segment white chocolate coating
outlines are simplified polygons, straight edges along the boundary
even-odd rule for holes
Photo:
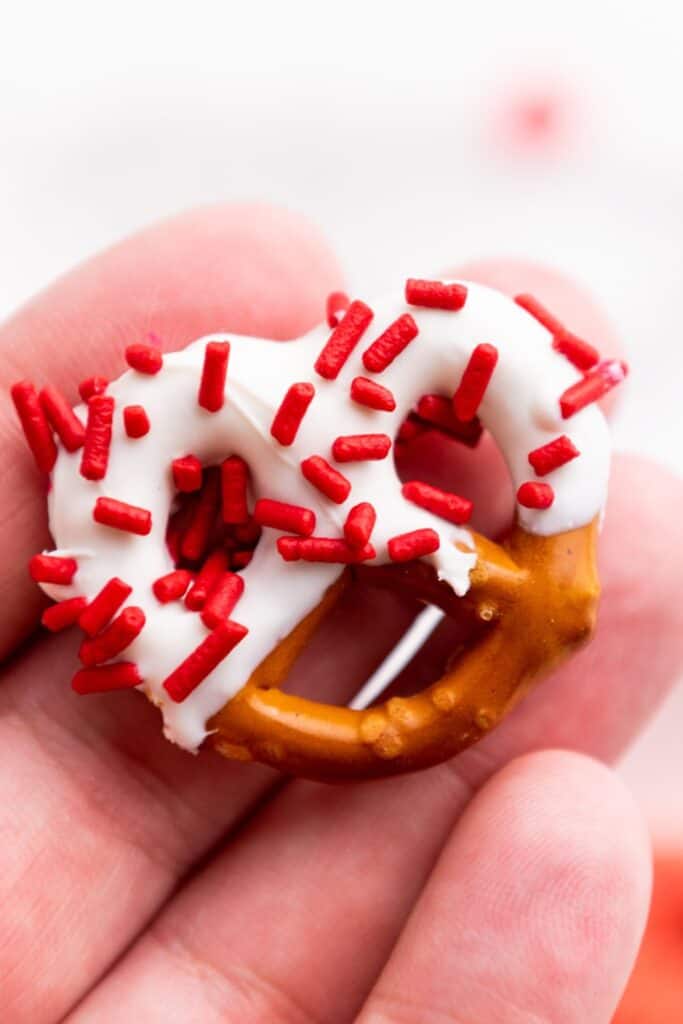
[[[319,601],[341,570],[339,565],[284,562],[275,547],[278,531],[265,529],[252,561],[243,572],[246,589],[231,616],[249,629],[248,635],[182,704],[174,703],[162,687],[164,679],[208,635],[199,615],[178,602],[160,605],[152,593],[152,582],[173,568],[163,537],[174,492],[170,463],[191,452],[209,465],[239,453],[251,466],[252,498],[265,497],[313,508],[317,518],[315,536],[339,537],[349,508],[361,501],[371,501],[378,514],[372,539],[378,562],[387,561],[387,542],[392,536],[428,526],[438,532],[441,548],[427,559],[460,597],[466,593],[475,555],[455,548],[454,541],[470,542],[469,534],[403,499],[392,459],[339,465],[353,487],[344,505],[334,504],[303,478],[300,461],[316,453],[334,465],[330,447],[338,434],[385,433],[392,437],[422,394],[453,394],[474,346],[485,341],[497,346],[499,359],[478,414],[501,448],[515,486],[535,478],[527,453],[566,432],[581,455],[545,478],[555,490],[554,504],[547,510],[518,509],[519,523],[531,533],[550,535],[582,526],[600,513],[606,500],[610,446],[606,422],[597,406],[589,406],[567,421],[561,419],[558,398],[581,374],[551,347],[550,333],[508,297],[479,285],[468,284],[467,304],[456,312],[409,307],[396,295],[372,304],[374,319],[335,382],[320,379],[312,366],[331,332],[324,324],[293,343],[227,335],[213,335],[165,357],[162,371],[154,377],[128,370],[107,389],[117,402],[107,476],[100,482],[87,481],[79,473],[81,452],[71,455],[60,448],[49,498],[49,524],[58,552],[75,556],[79,567],[71,586],[44,585],[44,590],[57,600],[81,594],[91,600],[112,576],[120,576],[134,589],[127,603],[141,606],[148,620],[141,634],[117,660],[135,660],[145,681],[141,688],[162,711],[167,738],[194,751],[206,736],[206,723],[242,686],[263,659]],[[393,392],[398,408],[392,413],[371,410],[350,400],[350,381],[357,375],[372,377],[362,366],[362,353],[385,328],[404,312],[411,312],[420,333],[376,380]],[[212,415],[198,405],[197,398],[206,341],[225,339],[231,342],[225,405]],[[269,435],[273,416],[290,384],[309,380],[317,390],[292,446],[284,448]],[[151,510],[153,527],[149,537],[134,536],[94,523],[91,513],[98,496],[110,497]],[[125,436],[123,408],[135,404],[145,406],[151,425],[150,433],[137,440]],[[458,479],[450,487],[460,494]],[[76,410],[85,422],[85,407]]]

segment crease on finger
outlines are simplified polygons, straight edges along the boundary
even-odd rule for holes
[[[373,1007],[367,1014],[363,1013],[358,1019],[357,1024],[472,1024],[492,1024],[499,1020],[505,1020],[506,1024],[559,1024],[556,1022],[515,1006],[509,1001],[501,1002],[497,1011],[493,1012],[486,1022],[474,1021],[470,1018],[463,1017],[455,1011],[427,1008],[422,1004],[405,996],[401,996],[384,991],[378,992],[373,996]]]
[[[305,1006],[295,995],[255,966],[236,960],[223,964],[205,955],[178,931],[167,928],[161,919],[157,919],[148,930],[146,937],[164,960],[169,961],[167,968],[170,977],[178,972],[190,986],[189,998],[194,1006],[201,1007],[201,1015],[196,1018],[205,1021],[239,1020],[267,1024],[328,1024],[324,1019]],[[83,1024],[92,1018],[86,1001],[67,1018],[67,1024]],[[183,1002],[188,996],[187,987],[183,984]],[[124,1009],[121,1019],[130,1019]]]

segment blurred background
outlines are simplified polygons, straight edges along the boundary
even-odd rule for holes
[[[321,2],[182,4],[119,1],[114,5],[73,2],[6,6],[0,44],[0,317],[74,263],[144,224],[196,204],[243,198],[266,199],[299,210],[321,226],[338,251],[351,287],[371,296],[404,277],[487,256],[514,256],[548,262],[589,286],[610,314],[625,340],[634,372],[615,427],[616,447],[647,453],[679,471],[683,469],[683,417],[679,414],[683,348],[680,343],[683,218],[683,74],[678,6],[659,0],[644,5],[578,0],[562,5],[530,1],[462,3]],[[683,688],[659,712],[621,768],[651,822],[658,849],[670,856],[683,849],[683,748]],[[669,862],[665,891],[682,886]],[[659,1018],[635,1014],[619,1019],[658,1024]]]

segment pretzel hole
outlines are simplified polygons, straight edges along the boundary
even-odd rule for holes
[[[495,627],[499,613],[494,603],[459,600],[445,583],[439,583],[432,568],[420,561],[406,565],[357,566],[347,572],[347,586],[333,610],[324,618],[279,686],[285,691],[319,701],[342,705],[350,702],[359,692],[372,693],[373,679],[383,684],[367,706],[392,696],[409,696],[432,684],[453,668],[459,656],[478,642],[486,631]],[[457,424],[450,412],[451,405],[448,397],[431,395],[429,402],[419,401],[415,409],[439,413],[443,423],[431,422],[412,411],[396,435],[394,453],[397,473],[401,480],[417,479],[474,500],[473,528],[493,538],[502,535],[513,521],[515,503],[511,475],[493,436],[476,420],[469,424]]]
[[[384,690],[369,702],[368,706],[395,697],[408,697],[425,689],[447,673],[454,670],[460,657],[473,647],[493,624],[494,619],[488,621],[444,616],[425,640],[397,673]]]
[[[510,527],[514,519],[515,499],[513,483],[503,456],[494,438],[477,419],[467,424],[459,424],[452,415],[450,399],[445,395],[428,395],[419,400],[415,408],[433,416],[433,421],[426,420],[413,411],[404,421],[396,435],[394,449],[396,471],[401,481],[418,480],[461,495],[473,501],[474,509],[470,526],[492,538],[499,537]]]
[[[248,515],[242,523],[234,524],[224,522],[221,504],[220,467],[214,465],[203,467],[202,485],[200,490],[190,493],[175,492],[168,517],[166,533],[166,543],[175,568],[197,571],[211,552],[222,550],[227,554],[229,570],[239,573],[248,565],[259,542],[262,531],[251,515],[254,500],[249,487],[247,491]]]
[[[373,679],[384,678],[385,684],[368,703],[373,704],[391,694],[406,696],[416,693],[437,680],[453,665],[455,656],[473,644],[483,632],[496,623],[480,619],[473,607],[455,597],[444,584],[439,584],[430,568],[421,562],[401,566],[363,566],[347,572],[347,585],[336,605],[314,632],[285,679],[279,682],[281,690],[318,701],[340,705],[348,704]],[[429,620],[424,633],[425,615]],[[436,626],[430,636],[431,622]]]

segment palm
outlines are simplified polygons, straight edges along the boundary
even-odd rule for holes
[[[636,460],[618,460],[601,556],[606,595],[595,644],[539,689],[492,737],[454,762],[410,778],[340,789],[280,780],[267,769],[187,756],[162,740],[156,713],[135,694],[78,700],[67,690],[74,659],[74,638],[31,636],[40,603],[24,572],[28,556],[46,543],[41,495],[6,402],[0,418],[5,439],[1,648],[6,655],[1,703],[3,859],[0,982],[7,1021],[247,1021],[290,1022],[608,1020],[635,953],[648,900],[647,849],[636,813],[612,773],[575,753],[529,753],[536,748],[562,747],[615,758],[675,676],[682,650],[678,588],[681,525],[661,559],[659,510],[677,506],[681,485]],[[23,310],[0,332],[8,381],[21,373],[47,376],[71,395],[75,381],[90,372],[118,373],[123,343],[152,328],[173,348],[217,327],[291,337],[316,319],[325,293],[339,284],[334,263],[318,241],[295,220],[261,209],[209,210],[148,232],[81,268]],[[360,593],[336,626],[358,637],[335,661],[331,686],[337,699],[371,667],[409,613],[388,599],[368,630]]]

